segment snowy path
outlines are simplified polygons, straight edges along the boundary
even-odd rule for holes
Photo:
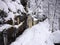
[[[31,28],[29,28],[29,29],[25,30],[25,32],[20,36],[16,40],[16,41],[11,43],[11,45],[55,45],[53,44],[53,38],[51,38],[52,37],[52,33],[49,31],[49,24],[48,24],[48,21],[46,20],[44,22],[41,22]],[[58,33],[58,32],[57,32]],[[51,38],[51,39],[50,38]]]

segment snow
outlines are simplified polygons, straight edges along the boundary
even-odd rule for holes
[[[5,29],[7,29],[11,27],[12,27],[12,26],[8,24],[4,24],[2,27],[0,24],[0,32],[1,32]]]
[[[7,21],[11,19],[14,21],[15,16],[17,16],[21,15],[22,17],[22,15],[17,13],[13,14],[13,12],[10,12],[6,15],[8,15],[5,19],[4,17],[5,21]]]
[[[8,7],[4,2],[0,0],[0,10],[3,10],[8,13]]]
[[[12,12],[17,12],[17,10],[15,6],[15,5],[10,2],[7,2],[7,4],[9,8]]]
[[[18,25],[14,25],[15,28],[19,28],[24,22],[25,21],[22,22]]]
[[[54,43],[60,43],[60,31],[56,31],[52,33],[49,31],[49,25],[50,27],[48,20],[49,19],[44,20],[46,21],[40,22],[36,25],[31,28],[26,29],[23,33],[23,34],[18,37],[15,41],[16,42],[12,42],[11,45],[54,45]],[[2,0],[4,1],[0,0],[0,10],[2,10],[7,13],[8,16],[5,18],[3,18],[7,21],[11,19],[12,19],[14,23],[15,19],[14,21],[15,16],[21,15],[21,12],[25,12],[26,13],[26,11],[25,11],[23,6],[21,4],[20,0],[13,1],[11,0]],[[36,6],[42,6],[41,7],[43,6],[38,3],[42,2],[40,0],[36,2],[35,1],[35,0],[34,1],[30,0],[31,2],[30,1],[31,5],[30,3],[30,8],[31,9],[27,8],[28,12],[27,14],[30,14],[31,17],[32,15],[33,21],[37,21],[39,19],[42,19],[43,15],[43,12],[45,12],[41,9],[39,9],[41,8]],[[24,23],[24,21],[22,22],[18,25],[13,25],[13,26],[8,24],[0,25],[0,32],[4,30],[5,29],[7,29],[11,27],[18,28]],[[20,12],[18,15],[17,11],[20,10]],[[36,12],[36,14],[31,14],[35,12]],[[10,12],[8,9],[8,8],[11,10]],[[1,18],[0,21],[3,21]],[[35,18],[36,16],[37,18],[37,19]],[[36,4],[37,2],[37,5]],[[14,13],[15,13],[15,14],[14,15]],[[55,28],[56,28],[56,27],[55,26]]]
[[[14,4],[17,9],[19,9],[20,8],[18,3],[14,2],[11,3]]]
[[[54,32],[53,32],[50,37],[51,40],[55,43],[60,43],[60,31],[59,30]]]
[[[20,0],[16,0],[14,3],[12,0],[2,0],[4,1],[0,0],[0,10],[2,10],[7,13],[7,17],[3,19],[5,19],[5,21],[7,21],[11,19],[12,19],[14,23],[14,20],[15,16],[21,15],[21,12],[26,12],[25,11],[24,8],[21,4],[17,4],[20,3]],[[0,27],[0,31],[4,31],[2,30],[6,29],[10,28],[8,27],[10,26],[17,28],[23,24],[23,22],[22,22],[18,25],[16,25],[12,26],[13,25],[4,24],[4,25]],[[17,11],[18,9],[21,11],[18,15]],[[10,12],[8,9],[8,8],[11,10]],[[14,13],[15,11],[15,15]],[[1,18],[0,20],[2,20]],[[8,28],[6,28],[6,27],[7,27]]]
[[[16,42],[11,43],[10,45],[54,45],[53,42],[52,42],[49,40],[48,40],[51,33],[50,31],[49,33],[49,25],[47,19],[43,22],[41,22],[31,28],[26,29],[23,34],[18,37],[15,41]],[[50,44],[50,43],[51,43],[52,44]]]
[[[17,16],[21,15],[21,13],[16,13],[13,15]]]
[[[21,4],[20,7],[21,12],[26,12],[24,9],[24,8]]]
[[[20,1],[21,0],[16,0],[17,3],[21,4]]]
[[[10,2],[13,0],[4,0],[4,2],[7,2],[5,3]]]
[[[29,8],[27,8],[28,12],[28,14],[32,14],[33,11]]]
[[[1,33],[4,29],[8,30],[7,29],[12,27],[17,28],[19,28],[24,22],[25,21],[22,22],[18,25],[10,25],[8,24],[0,25],[0,31]]]
[[[33,18],[33,21],[37,21],[39,19]]]
[[[16,16],[12,13],[14,12],[9,12],[7,17],[4,19],[7,21],[11,19],[14,21],[14,16]]]
[[[6,19],[7,20],[5,21],[10,20],[11,17],[14,22],[14,15],[16,16],[21,15],[21,12],[27,12],[23,9],[25,8],[20,4],[20,0],[13,1],[11,0],[2,0],[4,1],[0,0],[0,10],[2,10],[7,13],[8,17],[4,19]],[[18,14],[17,11],[20,10],[20,12]],[[11,10],[10,12],[8,9],[8,8]],[[13,14],[14,12],[15,14]]]
[[[13,3],[17,10],[19,9],[22,13],[23,12],[25,11],[23,6],[22,5],[17,3],[18,2],[12,2],[11,1],[12,5]]]

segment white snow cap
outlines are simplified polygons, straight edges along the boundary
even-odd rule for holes
[[[14,12],[9,12],[7,17],[5,19],[6,21],[10,20],[10,17],[13,21],[14,20],[14,16],[16,16],[12,13]]]
[[[15,5],[10,2],[7,3],[7,4],[9,8],[12,12],[17,12],[17,10],[15,6]]]
[[[0,0],[0,9],[3,10],[8,13],[8,7],[4,2]]]
[[[7,29],[11,27],[12,26],[8,24],[4,24],[4,25],[0,27],[0,31],[4,31],[2,30]]]
[[[16,7],[17,11],[18,9],[22,12],[25,12],[24,7],[20,4],[19,4],[16,2],[10,2]]]

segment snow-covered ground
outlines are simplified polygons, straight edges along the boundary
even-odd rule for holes
[[[31,28],[26,29],[23,34],[18,37],[15,41],[16,42],[13,42],[9,45],[54,45],[52,41],[51,40],[50,38],[49,40],[51,33],[49,30],[49,24],[47,18],[44,22],[40,22],[36,25]]]
[[[54,43],[60,43],[60,31],[59,30],[54,32],[53,32],[50,37],[50,38],[53,42]]]
[[[16,41],[11,43],[10,45],[54,45],[54,43],[60,43],[60,31],[56,31],[52,33],[49,31],[49,27],[50,25],[49,25],[48,19],[45,20],[45,21],[42,22],[39,22],[39,23],[31,28],[29,28],[24,31],[24,33],[21,35],[15,40]],[[24,10],[24,7],[21,4],[20,0],[15,0],[15,1],[12,1],[12,0],[3,0],[4,1],[0,0],[0,10],[2,10],[7,13],[8,16],[6,18],[4,18],[6,22],[7,21],[10,20],[10,17],[13,21],[14,22],[14,17],[18,15],[22,15],[20,14],[21,12],[25,12],[26,13],[26,11]],[[33,4],[31,7],[33,7],[32,9],[30,10],[28,9],[28,13],[27,14],[31,14],[31,15],[34,15],[32,14],[33,11],[31,11],[31,10],[34,10],[35,11],[35,9],[36,9],[36,12],[42,12],[38,14],[38,18],[40,19],[40,18],[42,18],[43,12],[42,10],[40,10],[40,8],[38,8],[36,9],[36,7],[33,7],[33,5],[35,5],[35,3],[30,3]],[[0,31],[3,31],[4,29],[7,29],[9,28],[12,27],[11,25],[8,24],[5,24],[2,27],[0,27]],[[13,26],[14,27],[18,28],[19,26],[23,24],[23,22],[20,23],[19,25],[15,25]],[[34,18],[34,20],[38,20],[34,18],[34,16],[32,16]],[[19,13],[17,12],[18,10],[20,11]],[[32,1],[32,0],[31,1]],[[33,9],[34,8],[34,9]],[[1,19],[2,20],[2,19]]]
[[[10,44],[11,45],[54,45],[54,43],[60,43],[60,31],[56,31],[52,33],[49,31],[49,24],[47,18],[44,22],[40,22],[36,25],[31,28],[26,29],[23,34],[18,37],[15,41]]]

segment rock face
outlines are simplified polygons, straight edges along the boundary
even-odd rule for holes
[[[30,29],[33,25],[32,24],[33,20],[32,22],[32,17],[30,16],[28,16],[27,23],[27,24]]]

